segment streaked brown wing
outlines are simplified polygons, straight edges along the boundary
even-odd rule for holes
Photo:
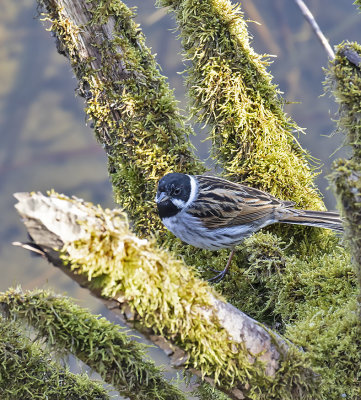
[[[187,211],[191,214],[198,217],[202,220],[204,226],[210,229],[235,226],[245,224],[257,220],[272,218],[275,209],[282,207],[292,206],[292,202],[284,202],[263,191],[243,185],[231,182],[221,178],[201,175],[203,176],[196,176],[199,184],[199,194],[197,199]]]

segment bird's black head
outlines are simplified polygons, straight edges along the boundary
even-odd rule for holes
[[[157,192],[156,199],[157,206],[159,215],[162,219],[176,215],[179,212],[186,207],[191,194],[192,185],[191,184],[191,179],[189,175],[178,173],[169,173],[160,179]]]

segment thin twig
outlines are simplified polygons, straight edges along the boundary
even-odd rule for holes
[[[325,49],[330,59],[332,60],[335,58],[335,54],[333,50],[328,41],[322,32],[311,12],[306,5],[303,0],[294,0],[301,10],[304,16],[311,26],[316,35]]]

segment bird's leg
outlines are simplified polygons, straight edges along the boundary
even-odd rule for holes
[[[215,282],[217,283],[219,282],[224,278],[228,271],[235,251],[235,248],[233,248],[231,252],[228,260],[226,266],[223,271],[222,270],[219,274],[212,278],[207,281],[211,282]],[[218,270],[217,272],[219,272]]]

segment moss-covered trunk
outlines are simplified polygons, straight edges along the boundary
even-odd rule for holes
[[[339,45],[337,51],[336,58],[331,64],[327,74],[327,83],[329,91],[335,96],[335,100],[339,105],[339,110],[338,129],[345,133],[345,144],[350,146],[352,153],[350,159],[341,159],[336,161],[334,165],[334,171],[330,177],[331,181],[335,187],[345,220],[346,234],[351,247],[352,259],[355,266],[361,291],[361,46],[356,43],[347,43]],[[359,303],[361,303],[361,293],[359,296]],[[361,317],[361,307],[360,309],[360,319]]]

